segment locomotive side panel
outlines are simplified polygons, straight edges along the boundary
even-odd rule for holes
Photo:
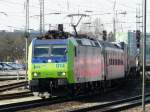
[[[103,58],[101,53],[101,49],[96,47],[86,46],[79,46],[77,47],[76,48],[76,53],[74,70],[75,72],[75,76],[77,83],[93,81],[103,80],[102,79],[104,69]]]
[[[75,47],[77,43],[75,41],[73,38],[69,38],[71,39],[68,39],[68,48],[67,52],[68,62],[67,61],[68,68],[67,79],[70,84],[72,83],[76,83],[74,69],[74,65],[75,61],[74,61],[76,53],[75,55],[75,48],[77,47]]]

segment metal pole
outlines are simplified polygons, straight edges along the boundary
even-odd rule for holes
[[[19,71],[17,69],[17,81],[19,81]]]
[[[113,31],[114,35],[113,36],[114,40],[116,40],[116,19],[115,21],[116,17],[116,9],[115,11],[116,7],[116,0],[114,2],[113,12],[114,11],[113,24]]]
[[[28,64],[28,39],[27,35],[29,34],[26,34],[26,39],[25,37],[26,45],[26,72],[25,81],[27,81],[27,76]]]
[[[51,24],[49,24],[49,30],[51,30]]]
[[[43,35],[45,31],[44,22],[44,0],[42,0],[42,27],[43,31],[42,29],[43,33]]]
[[[116,11],[114,11],[114,15],[113,22],[113,27],[114,39],[116,39]]]
[[[146,2],[148,1],[144,0],[144,31],[143,44],[143,79],[142,92],[142,106],[143,112],[145,112],[145,68],[146,54],[145,56],[146,50]]]
[[[136,9],[136,31],[137,29],[137,7]]]
[[[26,48],[26,74],[25,79],[27,82],[27,72],[28,66],[27,68],[28,58],[28,45],[29,31],[29,0],[26,0],[26,23],[25,34]]]
[[[142,0],[142,36],[143,38],[144,28],[144,0]]]
[[[43,35],[44,31],[44,0],[40,0],[40,31],[41,37]]]
[[[40,35],[42,35],[42,0],[40,0]]]

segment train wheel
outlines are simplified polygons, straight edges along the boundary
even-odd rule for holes
[[[69,96],[74,97],[75,95],[75,87],[74,86],[76,85],[69,85],[68,88],[68,92]]]
[[[39,92],[33,92],[34,97],[35,96],[39,96]]]
[[[42,98],[43,99],[50,98],[51,95],[47,92],[42,92],[41,94],[40,92],[38,96]]]

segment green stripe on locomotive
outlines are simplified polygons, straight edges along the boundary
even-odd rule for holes
[[[38,64],[32,64],[31,69],[31,74],[30,72],[31,79],[34,78],[66,78],[67,64],[68,63],[42,63]],[[34,74],[37,74],[37,76],[34,76]]]
[[[67,78],[69,83],[75,83],[76,82],[74,76],[75,76],[74,71],[74,65],[75,51],[75,46],[76,44],[74,38],[70,38],[69,40],[68,38],[68,55],[67,53],[68,59],[68,73]]]
[[[68,83],[75,83],[74,74],[74,54],[75,56],[74,52],[75,46],[74,40],[75,39],[72,38],[68,39],[67,50],[68,48],[67,57],[67,62],[63,63],[34,63],[33,65],[32,60],[32,50],[34,46],[33,47],[32,42],[29,47],[28,64],[28,80],[38,79],[43,78],[56,78],[54,79],[59,78],[57,79],[62,78],[66,78],[68,81]],[[33,76],[36,74],[38,76]]]

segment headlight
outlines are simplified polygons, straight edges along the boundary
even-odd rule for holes
[[[64,76],[67,74],[64,72],[61,74]]]
[[[34,77],[39,77],[40,76],[40,72],[33,72],[32,75]]]
[[[60,76],[65,76],[67,74],[64,72],[58,72],[57,74]]]
[[[48,63],[51,63],[53,61],[50,59],[48,59]]]
[[[38,75],[36,72],[32,75],[35,77],[39,76]]]

